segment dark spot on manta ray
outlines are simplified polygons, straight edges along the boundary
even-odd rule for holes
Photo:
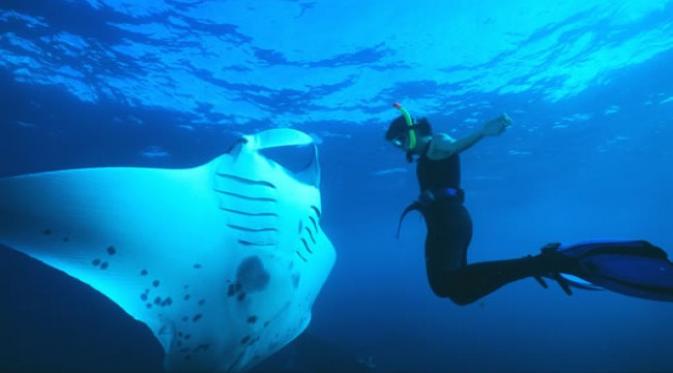
[[[52,234],[52,230],[50,229],[44,229],[42,232],[43,235],[50,235]]]
[[[270,274],[266,271],[262,262],[257,256],[252,256],[243,260],[237,268],[237,279],[239,284],[248,292],[256,292],[264,290],[268,285],[270,278]]]
[[[293,273],[291,277],[293,287],[296,289],[298,287],[299,283],[300,277],[299,273]]]
[[[63,240],[63,242],[69,242],[70,238],[69,240],[69,237],[65,237],[61,240]]]
[[[201,314],[197,314],[195,315],[194,315],[192,319],[194,323],[195,322],[198,322],[202,317],[202,315]]]
[[[189,340],[191,338],[191,334],[185,334],[184,337],[185,340]]]
[[[101,270],[106,270],[108,267],[108,262],[102,262],[100,266]]]
[[[232,284],[229,285],[228,290],[228,296],[232,297],[231,296],[235,295],[241,291],[242,287],[242,286],[239,282]]]
[[[150,309],[151,307],[152,309],[152,304],[151,303],[147,303],[146,306],[146,308]]]
[[[251,324],[252,324],[256,323],[257,319],[258,318],[254,315],[247,317],[247,322]]]
[[[92,265],[96,266],[100,265],[101,261],[100,259],[95,259],[92,261]]]
[[[245,345],[250,339],[250,336],[246,336],[242,338],[240,342],[241,345]]]
[[[264,323],[264,327],[268,327],[268,326],[270,323],[271,322],[267,321]]]
[[[154,287],[158,287],[160,285],[160,281],[158,280],[154,280],[152,284]]]
[[[205,303],[205,299],[201,299],[198,303],[199,306],[203,306]]]
[[[114,246],[110,246],[106,249],[107,251],[107,253],[111,256],[115,255],[116,253],[117,252],[115,247]]]
[[[143,293],[142,295],[141,293],[141,300],[143,301],[147,301],[148,297],[147,293]]]
[[[161,306],[170,306],[172,303],[172,299],[169,297],[166,298],[162,301]]]
[[[143,269],[142,271],[141,269],[140,275],[142,276],[146,276],[148,273],[149,272],[145,269]]]
[[[209,350],[210,345],[208,344],[201,344],[194,348],[193,352],[199,352],[201,350],[205,352]]]
[[[237,301],[241,301],[245,300],[246,296],[246,294],[247,293],[243,292],[239,294],[237,298],[239,300]]]
[[[202,267],[202,265],[197,263],[193,265],[193,268],[197,269],[201,269]]]
[[[189,300],[191,296],[188,294],[187,293],[184,297],[185,302],[186,301]]]
[[[159,305],[161,304],[161,299],[160,297],[156,297],[154,300],[154,304]]]

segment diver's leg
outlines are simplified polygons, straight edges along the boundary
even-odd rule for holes
[[[431,288],[437,296],[450,298],[454,303],[462,305],[469,304],[511,282],[531,276],[540,276],[561,265],[539,255],[534,257],[526,257],[519,259],[503,260],[483,262],[466,265],[467,250],[472,236],[472,223],[468,212],[462,205],[446,206],[434,216],[429,214],[425,217],[431,219],[426,240],[426,268]]]

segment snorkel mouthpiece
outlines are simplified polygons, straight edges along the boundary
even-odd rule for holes
[[[408,138],[409,142],[408,145],[407,150],[410,151],[414,149],[416,145],[416,135],[412,118],[408,111],[399,103],[394,103],[393,106],[400,111],[407,125],[408,129]]]

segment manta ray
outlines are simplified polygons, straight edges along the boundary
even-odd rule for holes
[[[311,318],[311,308],[337,257],[333,246],[321,227],[320,173],[316,146],[309,135],[293,129],[272,129],[252,135],[243,135],[228,152],[201,166],[184,169],[167,169],[120,167],[77,169],[31,174],[0,179],[0,243],[26,254],[87,284],[115,302],[127,313],[148,326],[165,351],[164,365],[167,371],[241,372],[249,369],[297,337],[307,326]]]

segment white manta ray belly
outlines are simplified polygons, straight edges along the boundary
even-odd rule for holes
[[[276,351],[300,334],[310,321],[312,305],[335,261],[335,250],[319,225],[321,211],[317,151],[309,136],[296,130],[276,129],[249,136],[231,151],[202,166],[190,169],[108,168],[57,171],[0,179],[0,242],[55,267],[88,284],[117,303],[129,314],[147,324],[164,347],[166,370],[239,372],[246,370]],[[309,147],[313,158],[300,170],[292,171],[263,154],[268,149],[285,149],[292,153],[292,147]]]

